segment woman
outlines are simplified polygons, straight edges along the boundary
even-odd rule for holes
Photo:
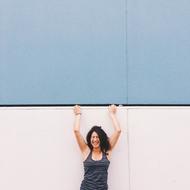
[[[86,143],[80,132],[80,126],[81,110],[80,106],[76,105],[74,108],[75,119],[74,126],[74,130],[75,136],[83,157],[84,173],[84,179],[81,184],[80,190],[108,190],[107,179],[108,174],[107,171],[110,163],[110,159],[112,151],[115,145],[119,138],[121,131],[121,129],[118,121],[116,115],[117,107],[114,105],[108,106],[109,114],[113,123],[114,131],[110,138],[108,138],[106,133],[105,133],[101,127],[97,126],[93,126],[89,132],[88,133],[86,139]]]

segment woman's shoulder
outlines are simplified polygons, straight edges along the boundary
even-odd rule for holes
[[[91,152],[90,148],[88,146],[82,153],[83,157],[83,161],[85,161]]]
[[[109,150],[105,153],[108,160],[112,159],[111,158],[111,154],[112,152],[113,151]]]

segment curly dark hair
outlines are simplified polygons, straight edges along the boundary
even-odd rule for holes
[[[88,147],[89,147],[92,151],[93,147],[91,143],[91,136],[93,132],[96,132],[98,135],[100,142],[100,147],[101,151],[107,154],[107,151],[111,149],[110,142],[109,144],[109,139],[107,135],[103,129],[102,130],[101,126],[93,126],[88,133],[86,137],[86,139]]]

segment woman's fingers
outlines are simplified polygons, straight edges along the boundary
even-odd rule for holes
[[[110,113],[115,114],[117,110],[117,106],[113,104],[108,107]]]
[[[81,114],[81,109],[79,105],[75,105],[74,107],[74,111],[75,115]]]

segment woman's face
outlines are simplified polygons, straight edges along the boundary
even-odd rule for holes
[[[98,134],[94,131],[91,136],[91,144],[93,148],[99,148],[100,146],[100,142]]]

